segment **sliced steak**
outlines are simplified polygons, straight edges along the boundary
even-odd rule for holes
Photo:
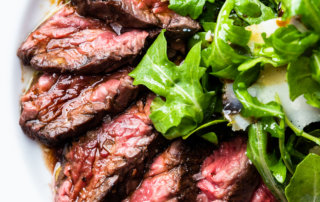
[[[130,197],[125,200],[127,202],[133,202],[148,201],[152,202],[175,201],[195,201],[199,191],[196,185],[196,182],[193,175],[199,172],[201,163],[212,149],[209,145],[199,144],[192,142],[192,144],[181,140],[173,142],[167,150],[157,157],[151,165],[149,170],[146,174],[144,179],[137,189]]]
[[[129,68],[106,76],[88,76],[66,75],[50,74],[46,73],[39,77],[27,93],[21,98],[22,112],[20,118],[20,124],[25,133],[32,138],[37,139],[50,146],[54,146],[63,140],[73,137],[83,131],[100,123],[102,118],[108,113],[116,113],[125,109],[129,103],[133,101],[136,97],[139,89],[132,84],[132,78],[128,76]]]
[[[259,175],[254,166],[250,162],[246,155],[246,139],[238,137],[231,141],[222,143],[219,149],[213,152],[213,154],[206,158],[202,165],[201,172],[202,178],[197,184],[201,191],[201,192],[198,196],[197,201],[223,201],[248,202],[260,181]]]
[[[26,41],[22,44],[17,53],[19,57],[25,65],[30,65],[39,70],[54,72],[92,73],[105,72],[109,72],[122,65],[127,64],[132,61],[141,51],[149,34],[147,32],[139,30],[132,30],[122,34],[118,35],[108,26],[100,21],[94,19],[81,17],[76,13],[74,8],[70,6],[64,6],[51,17],[43,23],[40,27],[30,34]]]
[[[149,118],[149,110],[151,101],[150,97],[144,105],[142,101],[138,101],[137,104],[131,107],[124,113],[114,118],[106,117],[102,126],[96,130],[88,132],[85,136],[81,137],[79,141],[75,142],[65,150],[64,159],[61,166],[56,173],[57,178],[55,182],[55,201],[101,201],[105,199],[109,200],[114,195],[118,196],[120,194],[112,191],[115,186],[125,180],[128,175],[137,175],[137,168],[143,167],[148,156],[152,154],[156,150],[154,145],[160,142],[158,138],[162,138],[154,130],[151,122]]]
[[[72,3],[77,6],[77,11],[81,14],[87,16],[92,16],[109,22],[118,23],[124,27],[139,28],[157,28],[166,29],[170,35],[176,38],[187,37],[192,35],[200,29],[199,24],[195,21],[188,17],[184,17],[177,14],[168,8],[169,1],[157,0],[72,0]]]
[[[264,183],[261,183],[255,191],[251,199],[251,202],[274,202],[278,201],[276,199],[271,192]]]

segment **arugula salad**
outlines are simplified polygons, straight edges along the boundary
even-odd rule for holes
[[[200,22],[203,29],[188,40],[188,54],[179,65],[168,59],[167,52],[167,43],[164,29],[149,49],[138,66],[130,75],[134,80],[135,85],[142,84],[159,96],[152,103],[150,117],[156,129],[167,139],[181,138],[186,139],[192,135],[197,135],[215,144],[219,142],[219,135],[214,127],[223,124],[233,129],[235,134],[242,131],[248,135],[247,156],[255,166],[266,184],[279,201],[320,201],[320,47],[320,0],[170,0],[169,8],[182,15],[190,17]],[[239,111],[226,110],[225,97],[229,92],[240,105]]]

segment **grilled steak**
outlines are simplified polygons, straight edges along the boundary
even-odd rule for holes
[[[148,156],[156,150],[157,146],[152,146],[160,141],[156,138],[161,138],[153,129],[149,116],[149,111],[151,100],[149,97],[145,105],[139,100],[136,105],[131,107],[124,113],[114,118],[106,117],[102,126],[96,130],[88,132],[85,136],[81,137],[79,141],[73,142],[71,146],[67,148],[60,168],[56,174],[57,178],[55,182],[55,201],[101,201],[106,198],[108,200],[114,196],[119,196],[119,193],[112,191],[115,186],[125,180],[128,175],[137,175],[137,168],[143,167]]]
[[[149,34],[147,32],[139,30],[134,30],[118,35],[108,26],[100,21],[94,19],[81,17],[76,13],[74,8],[69,6],[64,6],[51,17],[42,24],[38,29],[31,33],[24,43],[20,47],[17,54],[25,65],[30,65],[39,70],[54,72],[92,73],[105,72],[109,72],[122,65],[127,64],[132,61],[140,52],[145,45],[145,41]]]
[[[77,6],[77,11],[81,14],[87,16],[92,16],[106,21],[107,22],[115,22],[125,27],[140,28],[160,28],[166,29],[171,37],[178,38],[191,36],[200,29],[199,24],[195,21],[188,17],[184,17],[177,14],[168,8],[168,1],[158,0],[72,0],[72,3]]]
[[[197,198],[197,201],[226,201],[245,202],[249,201],[258,184],[260,181],[259,175],[254,167],[249,161],[246,155],[246,140],[239,137],[231,141],[222,143],[219,149],[213,152],[213,154],[206,158],[202,165],[201,172],[202,178],[197,184],[201,191]]]
[[[126,202],[155,201],[159,202],[166,201],[195,201],[197,196],[198,190],[195,179],[194,180],[193,175],[199,172],[201,163],[205,157],[213,149],[208,145],[192,142],[187,143],[186,141],[179,140],[172,143],[169,148],[155,159],[145,177],[139,187],[130,197],[125,200]]]
[[[255,191],[251,199],[251,202],[274,202],[278,201],[276,199],[271,192],[264,183],[261,183]]]
[[[50,74],[46,73],[39,77],[37,81],[21,99],[22,111],[20,118],[20,124],[25,133],[31,137],[39,140],[43,143],[53,146],[65,139],[70,138],[91,127],[95,127],[107,113],[116,113],[122,111],[137,96],[138,88],[132,85],[132,78],[128,76],[129,68],[107,76],[88,76],[66,75]]]

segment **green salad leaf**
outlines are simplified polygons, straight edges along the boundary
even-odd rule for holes
[[[256,118],[272,116],[278,117],[282,117],[285,115],[284,114],[279,103],[275,102],[271,102],[266,104],[260,102],[257,98],[250,95],[247,89],[254,81],[256,81],[260,73],[260,68],[253,68],[241,73],[236,79],[233,85],[233,89],[236,96],[243,106],[243,108],[241,111],[242,115],[246,117],[254,117]]]
[[[314,51],[313,55],[311,57],[310,62],[311,76],[315,82],[316,81],[320,86],[320,52],[318,51]],[[317,89],[313,89],[313,91],[308,93],[305,93],[304,96],[306,99],[308,104],[314,107],[320,108],[320,90],[318,87]],[[315,83],[314,86],[317,86]]]
[[[262,22],[276,17],[276,13],[273,10],[273,9],[263,4],[261,1],[257,0],[235,0],[235,10],[239,17],[241,18],[245,21],[250,24],[258,24]]]
[[[202,14],[204,5],[205,5],[206,1],[213,3],[215,1],[213,0],[170,0],[169,7],[169,8],[173,10],[181,15],[185,16],[189,15],[191,18],[196,19]]]
[[[274,53],[273,51],[271,56],[267,54],[262,56],[268,56],[272,58],[277,62],[281,64],[287,64],[289,61],[294,60],[306,51],[307,48],[314,45],[319,39],[318,35],[311,32],[307,32],[301,33],[297,28],[292,25],[288,25],[287,27],[282,27],[277,29],[271,36],[266,38],[264,34],[265,47],[262,49],[270,49],[272,46]]]
[[[292,25],[289,25],[285,27],[278,28],[274,33],[267,37],[265,33],[261,34],[264,40],[264,44],[255,44],[255,45],[252,51],[252,57],[246,61],[241,64],[238,68],[239,71],[244,71],[255,66],[257,64],[270,64],[275,67],[282,66],[287,64],[291,61],[295,60],[301,55],[305,53],[307,49],[315,45],[319,40],[319,35],[315,34],[311,32],[307,32],[301,33],[297,28]]]
[[[288,65],[287,78],[289,87],[289,91],[291,100],[294,100],[299,96],[303,94],[307,94],[307,98],[311,95],[316,92],[320,92],[320,84],[316,81],[313,79],[313,75],[312,70],[313,63],[311,63],[311,59],[307,57],[301,57],[296,60],[292,62]]]
[[[320,108],[320,93],[318,90],[317,92],[309,93],[304,95],[305,99],[306,99],[308,104],[314,107],[319,108]]]
[[[194,46],[190,51],[182,64],[177,66],[167,58],[167,44],[163,30],[149,49],[137,67],[129,75],[134,78],[134,85],[144,85],[161,97],[155,98],[151,106],[151,112],[150,117],[156,129],[163,134],[166,138],[171,139],[178,137],[187,135],[188,133],[197,128],[198,125],[204,121],[205,114],[210,106],[213,101],[215,93],[214,91],[206,92],[201,85],[200,80],[205,73],[206,69],[200,66],[201,48],[199,43]]]
[[[247,45],[251,35],[250,31],[245,30],[245,28],[241,26],[237,26],[232,23],[235,21],[229,18],[230,14],[234,7],[234,0],[227,0],[221,9],[217,20],[214,32],[214,38],[212,43],[208,48],[203,50],[203,54],[202,61],[205,66],[211,66],[213,72],[212,74],[216,76],[230,79],[234,79],[237,74],[237,66],[247,59],[249,57],[244,53],[248,52]]]
[[[281,161],[276,158],[274,153],[269,154],[267,150],[268,142],[268,137],[266,132],[264,129],[264,125],[261,121],[257,123],[250,126],[248,134],[249,136],[247,148],[247,156],[253,163],[259,172],[263,179],[265,183],[274,195],[281,201],[286,201],[286,198],[284,194],[284,186],[279,183],[280,178],[282,182],[286,176],[285,172],[285,168]],[[275,179],[278,178],[278,181]]]
[[[320,201],[320,156],[310,153],[297,167],[295,172],[288,185],[285,190],[285,193],[289,202],[309,202],[307,201],[313,202]]]
[[[320,1],[318,0],[282,0],[283,6],[285,10],[285,16],[287,17],[291,17],[295,16],[301,18],[302,22],[307,26],[315,31],[319,34],[320,34]]]
[[[320,52],[318,51],[314,51],[313,55],[311,57],[311,62],[310,66],[312,75],[312,78],[320,84]]]

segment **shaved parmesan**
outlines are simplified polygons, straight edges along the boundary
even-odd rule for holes
[[[264,41],[261,35],[262,33],[266,33],[267,38],[279,28],[279,26],[277,22],[278,20],[279,22],[280,18],[274,18],[276,19],[271,19],[263,22],[259,24],[254,24],[246,27],[246,30],[251,31],[251,34],[250,39],[248,43],[248,46],[253,53],[254,51],[255,45],[258,44],[264,44]]]
[[[311,123],[320,121],[320,109],[311,106],[307,104],[305,98],[302,96],[298,97],[295,101],[291,101],[289,96],[289,92],[288,85],[286,79],[286,68],[284,67],[282,68],[266,67],[262,72],[260,77],[257,82],[248,89],[249,93],[253,96],[257,97],[260,102],[267,103],[274,100],[277,93],[279,97],[286,115],[293,124],[300,129],[302,129]]]
[[[291,101],[289,95],[289,91],[287,82],[286,77],[286,67],[279,68],[275,68],[267,65],[261,73],[259,78],[256,83],[251,86],[248,90],[251,95],[258,98],[259,101],[263,103],[267,103],[271,101],[274,101],[277,94],[279,97],[285,113],[288,118],[294,125],[300,129],[302,129],[311,123],[320,121],[320,109],[311,106],[307,104],[305,98],[302,96],[298,97],[295,101]],[[229,120],[232,125],[234,131],[241,130],[245,130],[251,122],[251,120],[247,118],[243,117],[239,114],[231,114],[226,110],[224,110],[224,115],[227,120]],[[227,95],[231,99],[236,99],[234,95],[232,87],[225,87],[225,96]],[[225,84],[229,86],[233,84],[232,83]],[[232,103],[237,103],[233,101]]]

